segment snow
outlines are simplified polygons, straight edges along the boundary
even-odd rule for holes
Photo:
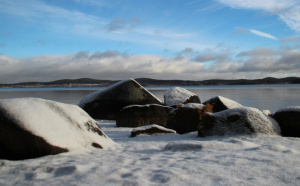
[[[124,108],[123,107],[121,111],[125,109],[133,108],[137,107],[141,108],[144,107],[148,107],[152,105],[156,106],[154,105],[164,108],[170,108],[170,107],[157,104],[148,104],[142,105],[135,104],[126,106]]]
[[[176,131],[174,130],[163,127],[156,124],[150,124],[152,125],[148,125],[134,128],[132,131],[133,132],[144,131],[152,128],[156,128],[161,130],[164,131],[172,133],[176,133]]]
[[[192,108],[199,108],[201,109],[205,106],[203,104],[199,103],[187,103],[183,105],[183,107]]]
[[[87,131],[84,125],[88,123],[93,126],[97,127],[96,121],[90,117],[87,113],[77,106],[75,105],[66,104],[37,98],[18,98],[14,99],[4,99],[0,100],[0,109],[5,111],[5,112],[9,117],[14,119],[19,126],[37,136],[43,137],[46,141],[52,145],[67,149],[70,151],[74,150],[94,148],[90,145],[94,142],[99,143],[102,147],[107,148],[112,146],[115,144],[112,140],[105,136],[101,136],[94,132]]]
[[[300,106],[289,106],[289,107],[278,109],[280,110],[276,111],[276,113],[285,112],[300,112]]]
[[[242,105],[234,101],[224,97],[220,96],[218,96],[221,102],[225,105],[230,109],[235,108],[242,107]]]
[[[101,129],[121,147],[109,150],[94,150],[87,152],[70,152],[52,156],[48,156],[35,159],[16,161],[0,160],[0,185],[299,185],[300,179],[300,162],[299,157],[300,153],[299,138],[272,136],[228,136],[199,138],[195,132],[182,135],[176,134],[153,136],[138,136],[134,138],[130,137],[131,128],[117,128],[114,121],[99,121]]]
[[[183,88],[179,87],[173,87],[169,89],[168,89],[164,96],[165,100],[165,105],[169,106],[173,105],[177,105],[182,103],[188,99],[192,96],[193,96],[197,95]]]

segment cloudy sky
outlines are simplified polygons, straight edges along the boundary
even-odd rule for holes
[[[226,79],[238,79],[243,78],[252,79],[272,76],[278,78],[292,76],[300,76],[300,0],[150,0],[25,0],[0,0],[0,83],[9,83],[29,81],[49,81],[66,78],[89,78],[119,80],[126,78],[134,78],[145,77],[157,79],[177,79],[200,80],[219,78]]]

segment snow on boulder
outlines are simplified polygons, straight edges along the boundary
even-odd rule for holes
[[[300,106],[289,106],[291,107],[283,108],[281,109],[276,112],[273,117],[279,124],[280,128],[281,126],[282,134],[283,136],[294,137],[300,137]]]
[[[234,101],[224,97],[220,96],[216,96],[208,100],[203,103],[205,105],[211,105],[213,108],[213,112],[219,112],[224,110],[231,109],[235,108],[242,107],[242,105]]]
[[[79,105],[83,109],[94,118],[101,119],[106,119],[115,120],[118,114],[121,109],[127,106],[136,104],[140,105],[151,104],[162,104],[162,102],[156,97],[137,82],[133,79],[128,79],[119,82],[103,90],[98,91],[91,94],[82,99]]]
[[[181,104],[190,103],[201,103],[201,102],[198,96],[195,94],[183,88],[179,87],[173,87],[169,89],[168,90],[164,96],[164,101],[165,105],[169,106]]]
[[[122,109],[119,113],[116,122],[117,127],[138,127],[148,125],[155,123],[162,126],[166,126],[167,121],[168,117],[168,113],[172,110],[172,108],[166,106],[154,104],[149,104],[151,105],[134,105],[128,106]]]
[[[140,127],[134,128],[131,132],[131,137],[134,137],[141,134],[152,135],[162,134],[171,133],[176,133],[176,131],[174,130],[168,129],[164,127],[154,124],[150,125],[148,125]]]
[[[219,135],[219,136],[223,135],[246,134],[261,134],[280,135],[281,133],[280,128],[277,122],[272,118],[266,115],[262,112],[256,108],[244,107],[240,107],[238,108],[230,109],[223,111],[215,113],[211,113],[207,112],[205,115],[204,113],[202,121],[198,127],[198,136],[203,137],[208,136]]]
[[[76,105],[65,104],[57,102],[36,98],[19,98],[15,99],[0,99],[0,159],[5,159],[16,160],[40,157],[40,156],[51,155],[80,149],[99,148],[106,148],[115,144],[112,140],[103,133],[97,125],[95,120],[92,119],[89,115]]]

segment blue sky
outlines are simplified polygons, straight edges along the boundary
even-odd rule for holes
[[[0,83],[7,83],[25,81],[49,81],[64,78],[80,78],[85,77],[101,79],[117,79],[145,77],[160,79],[185,79],[198,80],[218,78],[229,79],[247,78],[251,79],[272,76],[277,77],[300,76],[300,65],[298,61],[300,57],[300,3],[296,0],[178,0],[167,1],[155,0],[148,1],[134,0],[10,0],[0,0],[0,69]]]

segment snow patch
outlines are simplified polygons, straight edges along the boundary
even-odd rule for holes
[[[204,105],[200,103],[187,103],[183,105],[184,107],[191,108],[198,108],[203,109]]]
[[[135,132],[144,131],[148,129],[155,128],[160,129],[160,130],[172,133],[176,133],[176,131],[174,130],[163,127],[156,124],[150,124],[152,125],[148,125],[134,128],[132,131],[133,132]]]

